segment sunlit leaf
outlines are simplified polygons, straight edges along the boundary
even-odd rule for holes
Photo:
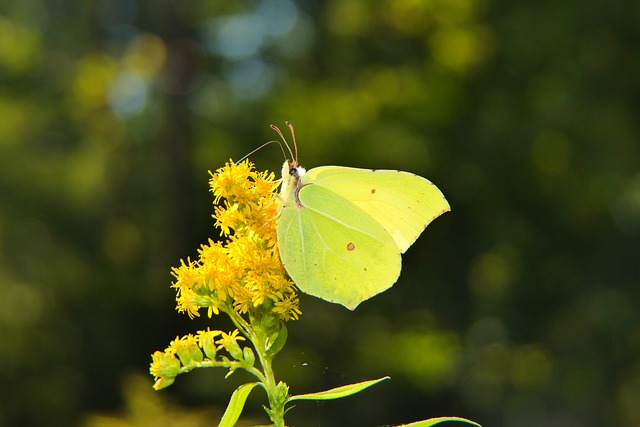
[[[295,400],[329,400],[336,399],[352,395],[385,380],[390,379],[388,376],[379,379],[366,381],[358,383],[343,386],[321,392],[299,395],[293,396],[288,399],[289,402]]]
[[[433,418],[426,420],[416,422],[409,424],[400,425],[395,427],[429,427],[434,426],[441,423],[449,421],[454,421],[466,423],[472,425],[479,427],[483,427],[477,423],[467,419],[459,417],[439,417],[437,418]]]
[[[244,405],[250,393],[255,386],[260,383],[254,382],[241,385],[235,390],[232,395],[226,410],[218,426],[219,427],[233,427],[241,415]]]

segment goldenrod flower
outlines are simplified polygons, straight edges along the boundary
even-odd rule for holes
[[[215,359],[217,353],[217,349],[215,343],[215,337],[221,334],[221,331],[211,331],[208,327],[207,331],[197,331],[199,344],[206,356],[210,359]]]
[[[174,349],[183,366],[188,367],[197,364],[203,360],[203,355],[198,344],[198,339],[191,334],[189,334],[181,338],[177,338],[170,344],[170,348]]]
[[[269,383],[266,376],[272,375],[271,360],[283,345],[287,335],[281,322],[299,318],[300,313],[297,293],[280,260],[277,246],[276,223],[278,213],[277,188],[279,184],[272,173],[254,171],[251,163],[246,161],[239,164],[230,162],[211,175],[210,184],[216,205],[214,213],[215,226],[220,228],[224,241],[216,243],[211,239],[198,250],[198,259],[181,260],[180,265],[172,269],[178,311],[187,313],[191,318],[199,316],[199,310],[206,307],[209,318],[222,312],[229,316],[238,329],[228,333],[217,330],[198,331],[195,336],[191,334],[174,339],[164,352],[154,352],[149,372],[155,377],[154,388],[158,390],[172,384],[177,375],[199,367],[223,367],[229,369],[229,374],[240,368],[252,373],[264,383]],[[282,341],[276,351],[271,347],[275,338]],[[249,340],[255,350],[247,346],[241,347],[240,342]],[[257,353],[264,372],[255,367]],[[223,348],[230,356],[218,354]]]
[[[238,360],[242,359],[243,352],[242,349],[238,343],[238,341],[244,341],[245,337],[239,336],[239,332],[237,329],[228,334],[224,332],[221,333],[221,338],[216,341],[217,346],[217,350],[225,349],[231,356]]]
[[[175,351],[170,347],[163,352],[157,351],[152,354],[152,362],[150,368],[150,372],[155,378],[154,389],[158,390],[169,386],[173,383],[176,376],[180,373],[181,365],[180,361],[175,355]]]
[[[240,314],[269,311],[282,320],[297,319],[300,314],[297,295],[293,284],[288,278],[279,258],[276,233],[276,220],[278,212],[277,195],[278,182],[272,173],[254,171],[254,165],[247,161],[237,164],[230,162],[211,175],[210,184],[216,205],[213,218],[227,240],[221,243],[210,240],[198,250],[199,259],[194,261],[188,259],[172,270],[175,279],[173,286],[177,291],[177,310],[185,312],[191,317],[198,316],[200,308],[207,308],[209,316],[231,309]]]

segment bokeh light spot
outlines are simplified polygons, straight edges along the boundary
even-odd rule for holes
[[[76,66],[77,67],[73,90],[76,102],[78,102],[81,110],[92,110],[100,108],[105,105],[106,99],[106,93],[108,88],[116,74],[117,67],[115,62],[110,56],[100,53],[95,53],[79,60]]]
[[[332,33],[342,36],[349,36],[363,33],[371,25],[372,13],[369,5],[365,2],[357,0],[343,0],[332,2],[330,7],[327,12],[326,23]]]
[[[40,33],[28,27],[6,19],[0,16],[0,68],[3,72],[16,73],[24,72],[34,65],[40,54]]]
[[[473,67],[483,63],[489,55],[491,48],[491,38],[489,30],[482,27],[468,29],[464,28],[443,29],[434,33],[429,39],[431,50],[435,60],[442,65],[456,72],[463,73],[470,71]]]
[[[534,141],[531,147],[531,159],[533,163],[542,175],[548,175],[552,177],[556,177],[563,174],[568,170],[570,163],[572,151],[570,140],[565,135],[558,131],[553,130],[549,130],[540,134]]]
[[[225,74],[233,89],[242,97],[250,99],[257,98],[265,94],[271,88],[274,78],[272,70],[264,61],[257,59],[251,59],[231,64],[227,69]]]
[[[613,206],[612,213],[615,223],[618,228],[629,234],[635,234],[640,232],[640,173],[627,181]]]
[[[147,85],[139,73],[132,70],[124,70],[117,75],[108,91],[108,102],[110,107],[115,111],[125,116],[137,114],[143,110],[147,102]]]
[[[548,353],[541,347],[537,345],[529,345],[518,348],[514,353],[511,362],[511,381],[515,388],[522,391],[540,390],[548,385],[552,375],[551,359]]]
[[[126,221],[113,219],[106,224],[103,236],[103,250],[109,259],[115,263],[120,264],[128,263],[133,265],[142,252],[143,242],[142,234],[139,228],[130,222]]]
[[[130,67],[146,77],[150,77],[154,76],[161,70],[165,63],[167,54],[165,42],[157,36],[152,34],[145,33],[139,36],[130,44],[124,57],[123,62],[126,66]]]
[[[265,41],[265,35],[261,20],[257,16],[250,14],[245,14],[213,20],[211,24],[213,35],[209,47],[212,52],[233,59],[244,59],[252,56],[256,54],[262,46]]]
[[[481,254],[473,260],[469,269],[469,279],[470,287],[476,294],[487,297],[496,297],[502,295],[510,285],[512,285],[518,275],[519,267],[519,257],[515,249],[510,246],[501,246],[493,250]]]

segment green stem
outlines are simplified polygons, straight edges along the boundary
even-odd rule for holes
[[[267,334],[260,330],[257,330],[240,315],[231,308],[228,313],[235,326],[241,331],[252,344],[258,356],[263,372],[254,367],[251,372],[260,380],[267,394],[269,402],[269,408],[267,411],[275,427],[285,427],[284,418],[284,407],[288,396],[282,396],[275,379],[271,358],[267,355],[266,344],[266,340]]]

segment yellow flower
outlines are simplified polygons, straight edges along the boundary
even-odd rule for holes
[[[221,331],[221,338],[216,341],[217,346],[218,345],[217,349],[219,350],[224,348],[233,358],[237,360],[241,360],[243,356],[243,352],[238,342],[246,339],[239,335],[239,331],[237,329],[228,334]]]
[[[175,378],[180,372],[181,365],[179,360],[175,355],[175,350],[170,347],[163,352],[157,351],[152,354],[152,362],[150,366],[150,373],[154,376],[155,380],[154,389],[158,390],[167,387],[173,383]]]
[[[277,244],[276,221],[278,213],[277,188],[279,183],[270,172],[255,172],[252,162],[246,161],[237,164],[229,162],[222,168],[211,174],[210,185],[216,205],[213,217],[226,240],[222,242],[210,241],[198,250],[198,260],[181,261],[181,265],[171,271],[175,279],[172,286],[177,289],[177,310],[185,312],[191,317],[198,316],[200,308],[207,308],[209,316],[230,310],[243,314],[270,313],[279,319],[286,320],[297,319],[300,314],[297,294],[280,261]]]
[[[215,359],[217,353],[217,349],[215,343],[215,337],[221,334],[223,332],[216,330],[212,332],[208,327],[206,331],[198,331],[198,342],[200,346],[203,350],[206,355],[209,359]]]
[[[171,342],[170,347],[174,350],[183,366],[188,367],[203,361],[203,355],[198,344],[198,340],[192,333]]]
[[[276,222],[278,213],[277,190],[279,184],[272,173],[254,171],[254,167],[249,161],[238,164],[230,162],[211,175],[210,183],[215,203],[213,218],[223,237],[222,243],[210,239],[198,249],[198,259],[187,258],[171,271],[174,278],[172,286],[176,291],[177,311],[186,313],[192,318],[198,316],[200,309],[206,309],[209,317],[223,312],[229,315],[238,329],[230,333],[208,330],[176,338],[164,352],[154,352],[150,370],[155,379],[154,388],[158,390],[171,385],[178,374],[200,367],[227,367],[230,374],[240,368],[256,373],[254,351],[249,346],[241,347],[239,341],[249,340],[256,350],[268,348],[265,341],[281,332],[281,321],[297,320],[300,314],[297,291],[293,283],[288,277],[279,257],[277,241]],[[231,358],[216,353],[224,348]]]

